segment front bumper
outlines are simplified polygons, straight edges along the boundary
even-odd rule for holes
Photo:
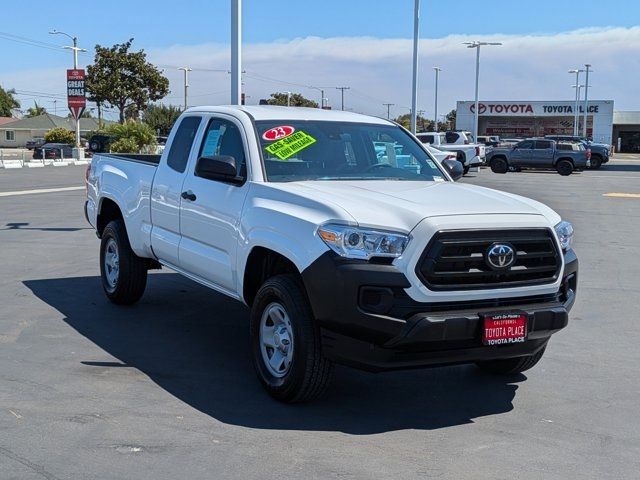
[[[561,290],[554,295],[449,303],[418,303],[409,298],[403,290],[410,286],[405,276],[392,265],[347,261],[332,253],[326,253],[305,270],[302,274],[314,315],[320,326],[323,351],[328,358],[340,363],[371,371],[377,371],[471,362],[531,355],[545,346],[551,335],[567,325],[569,312],[575,302],[577,286],[578,261],[573,251],[565,253],[565,265]],[[516,310],[528,316],[527,341],[523,343],[493,346],[482,346],[482,314]]]

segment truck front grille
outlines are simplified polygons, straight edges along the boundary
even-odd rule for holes
[[[559,250],[550,229],[534,228],[533,229],[475,230],[442,231],[437,233],[427,246],[416,267],[416,273],[423,283],[431,290],[452,290],[489,289],[552,283],[557,280],[562,264]],[[487,260],[488,251],[495,244],[507,244],[513,247],[516,254],[514,263],[506,269],[496,269],[491,267]]]

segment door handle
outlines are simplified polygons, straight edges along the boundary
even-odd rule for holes
[[[192,201],[192,202],[196,200],[197,197],[196,196],[191,190],[189,190],[181,193],[181,198],[187,200]]]

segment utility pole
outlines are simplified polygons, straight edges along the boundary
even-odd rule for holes
[[[78,68],[78,51],[86,52],[88,50],[78,47],[78,40],[76,36],[72,36],[67,33],[55,30],[53,30],[48,33],[53,35],[57,34],[64,35],[71,39],[73,43],[73,46],[65,46],[62,48],[72,50],[73,54],[73,66],[74,70]],[[80,117],[78,117],[75,122],[76,132],[76,148],[79,149],[80,147]]]
[[[415,0],[414,5],[414,34],[413,43],[412,76],[412,94],[411,117],[411,131],[414,135],[416,133],[417,111],[416,113],[417,103],[418,77],[418,51],[419,29],[419,22],[420,0]]]
[[[341,90],[341,110],[344,110],[344,91],[350,89],[350,87],[346,87],[342,86],[344,87],[335,87],[336,89]]]
[[[439,131],[438,126],[438,88],[439,72],[443,70],[439,66],[434,66],[435,74],[435,89],[434,112],[434,131],[437,132]]]
[[[579,74],[585,70],[579,69],[572,69],[567,72],[571,74],[576,73],[576,82],[574,87],[576,88],[575,96],[574,119],[574,126],[573,135],[576,136],[579,134],[579,96],[580,98],[579,91]]]
[[[387,119],[390,119],[390,107],[396,105],[392,103],[383,103],[383,105],[387,107]]]
[[[583,137],[587,138],[587,129],[588,107],[588,96],[589,80],[589,76],[591,64],[585,64],[586,70],[586,75],[584,88],[585,88],[584,111],[583,133]]]
[[[233,105],[241,105],[241,66],[242,62],[241,41],[241,26],[242,4],[242,0],[231,0],[231,103]]]
[[[184,71],[184,109],[185,111],[188,107],[188,89],[189,85],[188,80],[188,72],[192,71],[192,69],[186,66],[184,67],[179,67],[178,70],[180,70]]]
[[[479,78],[480,56],[480,52],[481,46],[485,46],[502,45],[502,42],[486,42],[474,41],[470,42],[462,42],[467,45],[467,48],[476,48],[476,61],[475,84],[475,98],[474,121],[474,129],[473,133],[474,137],[474,141],[477,141],[478,133],[479,105]]]
[[[291,91],[287,91],[285,92],[287,95],[287,106],[290,107],[290,103],[291,97],[292,92]]]
[[[54,115],[57,116],[57,100],[55,99],[53,100],[54,106]]]

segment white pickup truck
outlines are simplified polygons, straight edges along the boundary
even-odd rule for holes
[[[458,184],[410,133],[388,120],[339,111],[265,106],[221,106],[190,108],[177,120],[162,156],[96,154],[87,172],[86,216],[100,239],[100,272],[106,297],[118,304],[133,304],[144,294],[148,270],[164,266],[249,306],[252,358],[259,379],[270,394],[283,402],[312,400],[326,390],[335,362],[374,371],[470,362],[489,372],[514,375],[538,363],[552,334],[565,327],[576,295],[578,263],[571,247],[573,228],[548,207],[530,199],[475,186]]]
[[[444,151],[450,151],[455,153],[459,162],[463,165],[465,175],[471,168],[485,164],[486,148],[484,144],[469,143],[467,135],[462,132],[451,132],[452,142],[447,142],[447,133],[441,132],[416,133],[416,136],[422,143],[427,144]]]

